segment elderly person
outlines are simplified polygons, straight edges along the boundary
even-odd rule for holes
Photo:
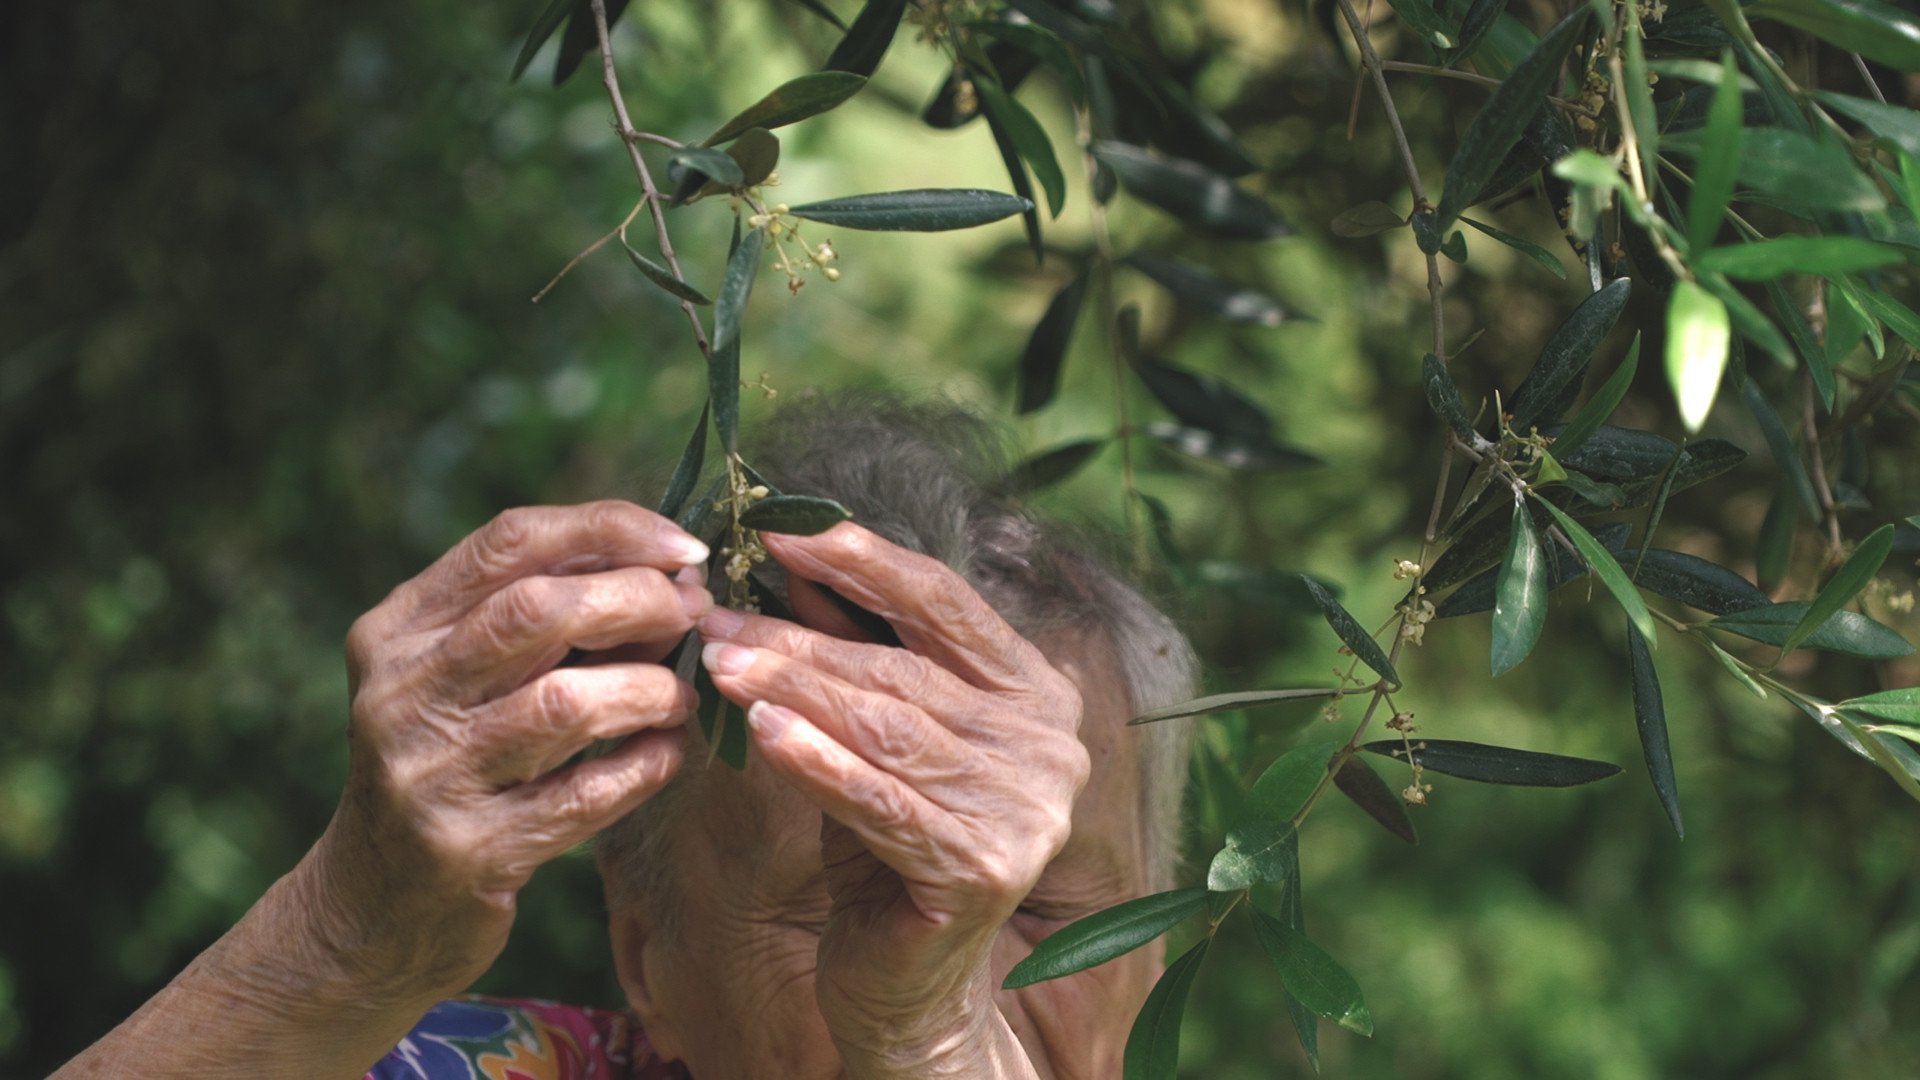
[[[708,548],[664,518],[624,502],[509,511],[472,535],[358,621],[349,636],[351,774],[337,814],[314,848],[229,932],[143,1008],[57,1076],[211,1077],[1117,1077],[1127,1030],[1159,967],[1154,949],[1016,992],[999,989],[1007,970],[1065,922],[1168,885],[1185,763],[1175,727],[1126,728],[1128,716],[1187,694],[1191,657],[1172,625],[1103,564],[1022,518],[977,483],[993,461],[980,425],[950,410],[865,401],[788,409],[757,459],[780,464],[776,483],[845,502],[857,520],[812,537],[765,535],[796,622],[716,608],[701,579]],[[505,943],[519,889],[542,862],[599,833],[614,956],[630,1014],[526,1002],[444,1001],[481,975]],[[696,626],[714,686],[746,711],[753,753],[739,774],[685,744],[694,691],[659,661]],[[621,740],[608,753],[574,760],[599,740]]]

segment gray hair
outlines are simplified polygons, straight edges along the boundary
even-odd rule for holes
[[[906,404],[890,396],[870,393],[805,399],[785,406],[760,434],[760,447],[749,457],[783,491],[834,498],[850,509],[859,523],[902,547],[935,557],[964,576],[1015,630],[1035,642],[1063,633],[1082,633],[1109,644],[1135,714],[1187,699],[1194,691],[1197,667],[1190,645],[1174,624],[1091,548],[1060,528],[1040,525],[989,487],[1005,470],[1005,457],[989,425],[954,405]],[[600,834],[596,845],[616,903],[643,896],[661,920],[672,921],[679,902],[671,873],[675,825],[693,797],[698,769],[684,769],[669,786]],[[1180,858],[1180,818],[1188,772],[1191,724],[1163,723],[1136,727],[1148,881],[1154,891],[1170,888]]]

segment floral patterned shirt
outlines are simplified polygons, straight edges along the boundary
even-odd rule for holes
[[[463,998],[445,1002],[432,1009],[401,1042],[372,1068],[365,1080],[687,1080],[681,1066],[663,1061],[653,1052],[644,1032],[630,1014],[533,1000]]]

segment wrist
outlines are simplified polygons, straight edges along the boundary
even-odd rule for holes
[[[985,969],[968,981],[963,993],[912,1003],[864,1001],[860,1009],[848,1008],[850,995],[839,994],[838,1008],[828,1008],[825,999],[833,992],[816,983],[822,999],[822,1012],[850,1080],[983,1080],[987,1078],[1024,1078],[1036,1075],[1023,1048],[996,1004]]]

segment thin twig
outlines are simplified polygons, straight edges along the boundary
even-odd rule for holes
[[[573,268],[600,248],[616,237],[624,238],[625,231],[646,205],[648,200],[644,195],[618,227],[598,239],[577,254],[537,293],[532,298],[532,302],[537,304],[548,295]]]
[[[1459,80],[1496,88],[1502,84],[1500,79],[1458,69],[1400,61],[1382,60],[1380,65],[1384,70],[1408,73],[1414,73]],[[1548,96],[1544,99],[1560,108],[1596,120],[1601,118],[1601,112],[1560,97]]]
[[[671,148],[676,149],[684,148],[686,144],[662,135],[649,132],[635,131],[630,133],[621,133],[629,140],[638,140],[651,142]]]
[[[1136,482],[1131,449],[1133,430],[1130,419],[1126,358],[1122,357],[1115,338],[1116,316],[1112,279],[1114,251],[1104,205],[1090,196],[1088,200],[1090,223],[1095,243],[1095,256],[1088,285],[1096,290],[1113,376],[1116,419],[1114,437],[1119,445],[1121,455],[1123,514],[1137,572],[1145,572],[1150,564],[1145,532],[1140,527]],[[1075,109],[1077,134],[1083,147],[1091,145],[1093,138],[1091,113],[1085,106]],[[1090,192],[1097,181],[1098,161],[1090,154],[1083,154]]]
[[[661,205],[662,200],[638,145],[642,135],[631,122],[618,81],[611,47],[609,27],[604,0],[591,0],[603,69],[603,81],[615,111],[618,132],[627,148],[644,193],[643,200],[651,209],[661,253],[676,279],[686,282],[673,249]],[[711,354],[711,345],[692,302],[683,300],[681,306],[693,330],[696,342],[704,356]]]
[[[1826,478],[1814,408],[1815,390],[1810,373],[1803,375],[1803,410],[1804,436],[1812,457],[1811,472],[1820,506],[1823,512],[1829,541],[1829,562],[1839,562],[1841,540],[1835,502]]]
[[[1870,73],[1860,53],[1854,52],[1849,54],[1856,69],[1875,100],[1881,104],[1887,104],[1887,100]]]

